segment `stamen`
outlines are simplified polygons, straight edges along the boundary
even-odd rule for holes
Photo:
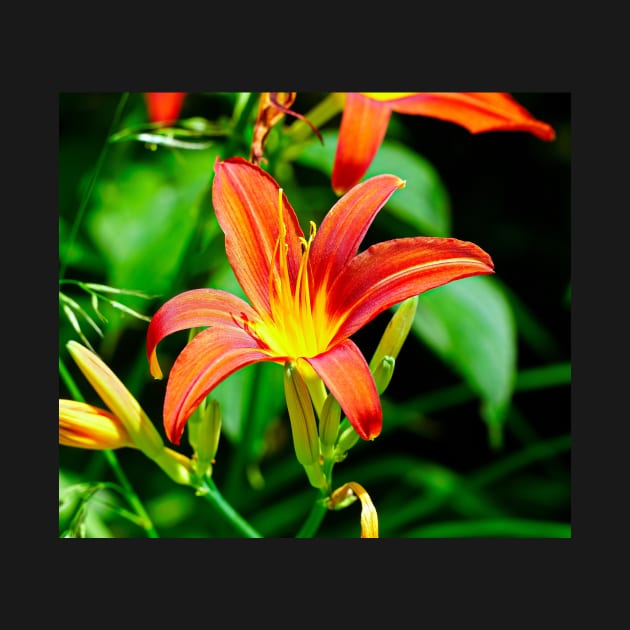
[[[319,329],[316,322],[320,320],[312,311],[313,307],[309,274],[309,261],[310,249],[316,233],[316,224],[311,220],[308,240],[302,236],[298,237],[301,251],[301,256],[296,276],[292,280],[289,263],[289,245],[287,241],[287,226],[285,222],[283,199],[283,188],[278,188],[278,234],[272,256],[268,280],[270,319],[261,327],[257,327],[258,331],[266,344],[275,351],[293,358],[313,356],[322,350],[322,345],[328,342],[322,337],[328,334]],[[320,303],[318,310],[323,308]]]

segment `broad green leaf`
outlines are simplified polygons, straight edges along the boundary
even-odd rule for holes
[[[490,439],[493,446],[500,446],[502,439],[502,428],[509,408],[515,380],[517,347],[515,326],[509,303],[492,277],[479,276],[462,279],[432,290],[420,296],[418,307],[412,330],[448,365],[465,380],[481,399],[482,403],[480,413],[490,429]]]
[[[369,177],[384,173],[390,173],[406,180],[406,187],[393,194],[384,209],[425,235],[437,236],[449,236],[451,227],[450,202],[447,191],[440,179],[436,169],[425,159],[401,143],[390,140],[385,140],[364,177]]]
[[[384,173],[390,173],[406,180],[406,187],[396,192],[386,204],[384,211],[389,212],[416,232],[428,235],[445,236],[450,235],[450,202],[447,192],[434,167],[426,160],[402,144],[391,140],[386,140],[375,157],[364,178]],[[306,146],[296,160],[299,164],[319,170],[330,177],[337,143],[338,131],[325,131],[322,135],[324,143],[315,142]]]
[[[179,272],[187,246],[196,228],[199,217],[199,198],[208,187],[214,159],[213,152],[176,154],[178,159],[163,154],[145,163],[131,163],[114,178],[101,180],[95,192],[95,205],[89,217],[89,231],[108,267],[107,285],[128,290],[142,289],[144,293],[159,294],[171,291],[173,281]],[[137,303],[125,302],[132,307]]]

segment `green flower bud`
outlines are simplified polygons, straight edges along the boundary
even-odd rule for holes
[[[211,475],[212,466],[218,447],[222,422],[220,407],[217,400],[212,399],[198,407],[197,411],[188,421],[188,438],[194,452],[193,457],[194,465],[197,473],[200,477],[206,474]]]
[[[330,393],[324,403],[320,419],[320,440],[322,455],[325,461],[333,458],[334,447],[338,437],[341,415],[341,409],[339,403]]]
[[[385,356],[396,359],[411,329],[417,308],[418,301],[418,297],[415,296],[402,302],[396,310],[387,326],[371,360],[370,365],[370,369],[374,372],[378,367]]]
[[[299,462],[305,469],[312,485],[319,488],[326,486],[326,480],[321,468],[320,460],[319,441],[315,416],[308,388],[294,363],[286,362],[284,368],[284,387],[287,406],[292,432],[294,448]]]
[[[386,354],[377,365],[373,371],[373,375],[377,390],[379,395],[383,393],[389,384],[393,375],[395,364],[395,358]]]
[[[334,450],[334,459],[338,462],[342,461],[346,458],[348,450],[354,446],[359,441],[360,437],[352,426],[348,426],[345,430],[343,430],[339,438],[337,445]]]

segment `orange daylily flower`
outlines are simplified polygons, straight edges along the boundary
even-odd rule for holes
[[[183,348],[171,368],[165,394],[164,420],[167,437],[177,445],[189,416],[213,388],[236,370],[257,362],[294,363],[307,384],[320,378],[337,401],[361,439],[373,439],[381,432],[382,408],[370,367],[350,336],[388,308],[408,298],[463,277],[494,273],[491,257],[475,244],[451,238],[413,237],[380,242],[357,254],[359,246],[374,218],[393,193],[405,185],[404,180],[389,174],[379,175],[357,185],[340,198],[325,217],[318,231],[312,222],[308,239],[304,236],[295,213],[279,185],[267,172],[240,157],[216,162],[212,196],[216,216],[225,235],[228,260],[249,302],[225,291],[208,288],[189,290],[170,299],[154,314],[147,332],[147,355],[153,377],[162,378],[156,354],[157,344],[166,336],[180,330],[207,326]]]
[[[173,122],[177,120],[183,106],[183,102],[186,96],[187,92],[148,92],[144,94],[150,122],[155,123],[162,123]]]
[[[422,93],[346,93],[332,175],[332,186],[337,195],[346,192],[364,176],[385,137],[392,112],[432,117],[459,124],[472,133],[495,131],[526,131],[545,141],[551,141],[556,137],[552,126],[536,119],[509,94],[497,92],[452,92],[436,93],[426,92]]]

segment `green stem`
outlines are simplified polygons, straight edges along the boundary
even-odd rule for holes
[[[247,538],[262,538],[262,535],[247,522],[223,497],[211,477],[205,476],[203,480],[203,488],[208,491],[201,495],[213,505],[225,518],[226,522],[230,524],[237,533]]]
[[[160,538],[153,524],[149,515],[146,511],[142,503],[137,495],[120,465],[114,452],[110,450],[104,450],[102,453],[110,466],[116,478],[125,491],[127,500],[140,518],[144,528],[149,538]]]
[[[160,538],[151,521],[150,517],[121,467],[114,452],[110,450],[104,450],[102,452],[120,485],[124,488],[127,500],[134,509],[142,522],[149,538]],[[61,357],[59,357],[59,371],[64,382],[75,401],[85,403],[85,400],[70,373],[64,363]]]
[[[255,92],[250,94],[244,106],[239,106],[240,112],[237,114],[238,118],[223,150],[226,158],[237,154],[239,146],[242,142],[243,146],[249,146],[250,139],[246,138],[244,133],[253,110],[257,106],[260,97],[260,93]]]
[[[326,514],[327,509],[323,502],[323,497],[316,499],[306,520],[297,534],[295,538],[313,538],[316,534]]]

